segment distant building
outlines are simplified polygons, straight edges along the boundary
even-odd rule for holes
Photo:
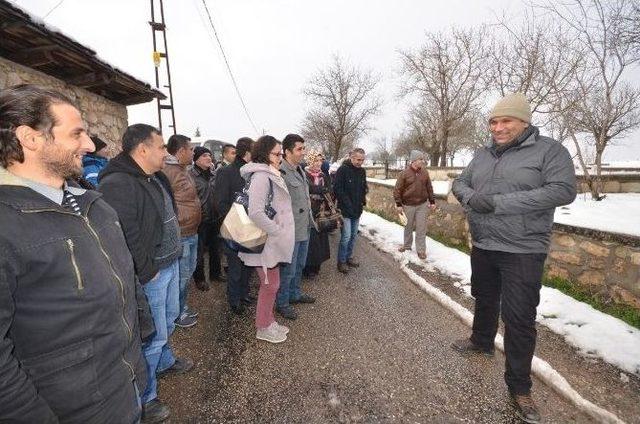
[[[190,143],[193,147],[198,146],[203,146],[209,149],[212,153],[216,161],[221,160],[222,154],[222,149],[224,145],[229,144],[235,144],[213,139],[208,139],[205,137],[192,137]]]
[[[4,0],[0,0],[0,90],[21,83],[30,83],[55,89],[63,92],[78,103],[90,133],[98,136],[107,143],[111,156],[119,151],[121,137],[128,124],[126,106],[148,102],[158,97],[164,99],[165,95],[150,85],[110,65],[98,57],[94,51],[42,22],[17,6]]]

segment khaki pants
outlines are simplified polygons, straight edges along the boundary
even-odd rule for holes
[[[417,253],[426,254],[426,235],[428,202],[423,202],[425,203],[415,206],[403,205],[403,209],[407,219],[407,224],[404,229],[404,248],[408,250],[412,249],[413,239],[413,234],[414,228],[416,235],[416,247]]]

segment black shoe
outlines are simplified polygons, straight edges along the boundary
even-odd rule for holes
[[[299,298],[291,301],[289,302],[294,304],[301,303],[315,303],[316,299],[313,297],[309,295],[305,294],[301,294]]]
[[[360,265],[359,263],[354,260],[352,259],[354,258],[349,258],[347,261],[347,265],[350,267],[354,268],[358,268]]]
[[[518,395],[510,394],[511,400],[515,407],[517,416],[523,421],[527,423],[533,424],[537,424],[541,422],[541,417],[533,400],[530,394],[524,395]]]
[[[256,298],[250,295],[249,295],[246,297],[241,299],[241,302],[246,305],[250,305],[255,304],[256,300]]]
[[[197,318],[187,313],[183,313],[175,322],[175,326],[182,328],[188,328],[193,326],[198,322]]]
[[[177,357],[174,363],[170,368],[156,373],[157,378],[161,378],[171,374],[181,374],[185,373],[189,371],[194,367],[194,363],[191,359],[185,358],[181,358]]]
[[[297,319],[297,313],[294,308],[290,306],[285,306],[287,307],[277,307],[276,310],[282,317],[286,319],[293,320]]]
[[[142,412],[141,423],[144,424],[159,423],[165,421],[170,415],[170,411],[169,407],[164,404],[158,399],[156,398],[142,406]]]
[[[202,291],[208,291],[210,288],[209,283],[205,280],[194,280],[194,285],[195,283],[196,288]]]
[[[457,351],[464,354],[473,353],[482,353],[487,356],[494,356],[495,349],[493,347],[489,348],[485,348],[475,345],[471,340],[467,338],[468,339],[461,339],[454,342],[451,345],[452,348]]]
[[[241,304],[237,305],[231,305],[230,308],[232,312],[236,315],[241,316],[245,316],[247,313],[247,309],[245,305]]]
[[[337,265],[337,267],[338,271],[344,274],[348,274],[349,272],[349,268],[346,263],[341,263],[340,261]]]

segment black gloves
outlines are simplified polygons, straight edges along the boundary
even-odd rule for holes
[[[495,209],[495,203],[493,199],[493,195],[488,194],[476,193],[469,199],[468,204],[473,210],[479,213],[492,213]]]

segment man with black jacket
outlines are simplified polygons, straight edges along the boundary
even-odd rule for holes
[[[239,139],[236,145],[236,157],[233,163],[218,170],[214,190],[214,201],[217,212],[223,221],[231,208],[236,193],[242,190],[246,183],[240,174],[240,168],[251,160],[251,148],[254,142],[251,138],[244,137]],[[251,268],[246,266],[238,256],[237,252],[230,249],[225,245],[224,249],[228,264],[227,279],[227,297],[231,310],[238,315],[246,315],[246,309],[245,304],[252,301],[249,295],[249,280]]]
[[[193,362],[187,359],[175,358],[168,340],[174,329],[179,312],[179,277],[178,260],[181,250],[180,237],[175,204],[169,182],[160,170],[164,167],[166,152],[164,141],[158,130],[146,124],[136,124],[127,128],[123,136],[121,153],[112,159],[100,175],[99,189],[108,203],[116,210],[128,245],[133,257],[136,271],[148,299],[157,333],[142,347],[147,362],[148,380],[147,389],[142,393],[143,413],[143,422],[157,422],[169,417],[169,408],[157,399],[157,375],[186,372],[193,367]]]
[[[221,246],[219,235],[220,219],[215,209],[213,192],[214,182],[212,169],[213,164],[211,151],[205,147],[197,146],[194,150],[193,165],[189,171],[194,180],[201,206],[202,217],[198,232],[198,251],[196,267],[193,276],[196,287],[205,291],[210,289],[204,273],[204,262],[205,254],[209,252],[209,270],[210,280],[226,281],[222,275],[220,255]]]
[[[365,157],[365,151],[360,148],[355,148],[350,153],[348,159],[344,161],[336,173],[334,179],[334,192],[343,217],[343,225],[341,229],[341,235],[338,252],[338,270],[345,274],[349,272],[349,268],[356,268],[360,266],[352,257],[358,230],[359,220],[366,202],[366,194],[368,190],[365,171],[362,167]]]
[[[21,85],[0,91],[0,423],[137,423],[140,417],[137,391],[145,391],[147,383],[146,369],[141,349],[134,265],[115,212],[101,197],[99,192],[73,187],[73,179],[82,173],[82,155],[94,150],[78,109],[64,94],[30,85]]]

